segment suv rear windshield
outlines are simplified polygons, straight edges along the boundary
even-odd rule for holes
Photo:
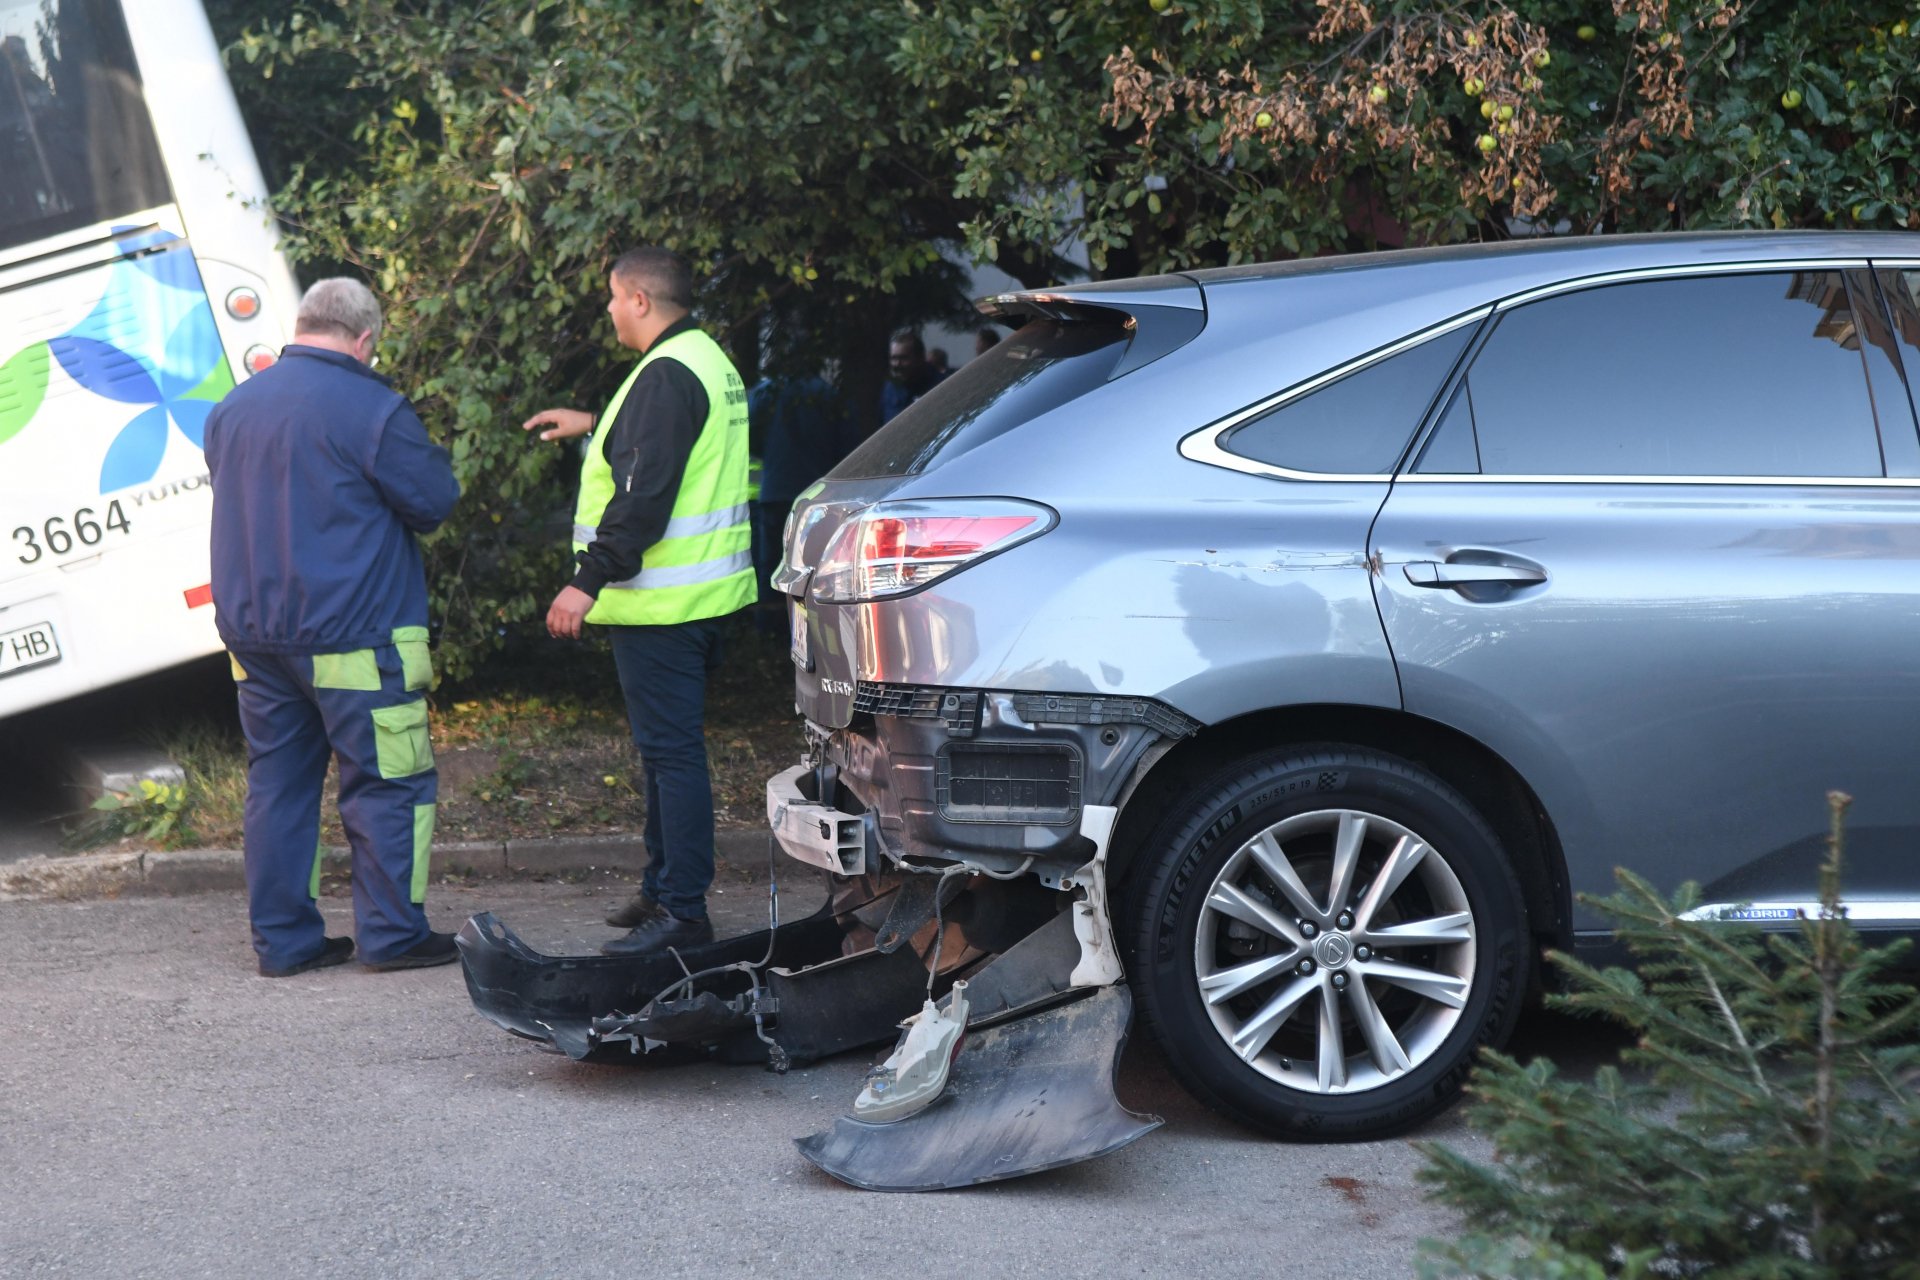
[[[1033,320],[981,356],[975,357],[890,421],[838,465],[832,476],[839,479],[871,478],[921,473],[940,457],[963,453],[1104,384],[1126,348],[1131,331],[1119,324]]]
[[[55,7],[44,0],[0,0],[0,249],[13,248],[55,234],[110,220],[170,202],[170,189],[153,134],[123,17],[116,0],[64,0]]]

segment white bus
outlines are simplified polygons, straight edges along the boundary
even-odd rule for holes
[[[0,718],[219,651],[210,602],[208,555],[210,495],[201,441],[207,412],[236,380],[272,363],[288,336],[298,295],[265,214],[263,180],[199,0],[0,0]]]

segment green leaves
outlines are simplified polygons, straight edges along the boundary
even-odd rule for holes
[[[642,242],[685,251],[703,278],[698,319],[734,350],[743,370],[840,368],[856,411],[876,412],[888,332],[897,325],[969,315],[961,276],[935,245],[956,243],[974,204],[957,199],[939,138],[965,107],[957,91],[948,114],[928,116],[925,91],[887,69],[914,18],[900,7],[720,0],[636,5],[624,0],[301,0],[213,0],[215,18],[231,36],[235,83],[266,150],[290,156],[275,204],[304,275],[349,271],[372,280],[389,307],[381,369],[414,398],[431,432],[450,446],[465,496],[448,525],[425,544],[445,672],[457,680],[516,627],[532,626],[571,571],[566,535],[578,456],[521,432],[519,422],[550,405],[598,409],[636,357],[615,344],[604,313],[607,268],[621,250]]]
[[[192,807],[187,785],[143,778],[129,791],[104,793],[89,805],[89,812],[68,835],[68,843],[83,847],[120,839],[133,839],[150,842],[162,848],[177,848],[190,834],[184,820]]]
[[[1427,1146],[1422,1182],[1473,1225],[1459,1241],[1426,1244],[1424,1276],[1606,1276],[1699,1275],[1847,1280],[1914,1276],[1920,1268],[1920,1105],[1913,1088],[1920,1065],[1920,992],[1886,977],[1906,947],[1867,948],[1839,907],[1845,797],[1834,794],[1829,858],[1820,869],[1822,910],[1792,934],[1761,936],[1749,927],[1685,918],[1700,902],[1693,885],[1668,898],[1623,870],[1619,893],[1598,903],[1636,958],[1637,970],[1598,969],[1555,956],[1569,990],[1549,1003],[1625,1026],[1636,1038],[1622,1056],[1634,1076],[1603,1066],[1590,1084],[1564,1077],[1546,1060],[1526,1064],[1490,1052],[1475,1076],[1469,1120],[1495,1144],[1495,1162],[1484,1166],[1438,1144]]]
[[[747,370],[838,368],[854,411],[871,423],[890,329],[943,317],[970,320],[958,258],[994,263],[1032,286],[1082,274],[1141,274],[1411,242],[1440,243],[1548,228],[1631,230],[1717,226],[1908,225],[1916,207],[1915,36],[1894,33],[1903,0],[1855,6],[1692,0],[1603,7],[1556,0],[1469,9],[1403,0],[1377,5],[1368,30],[1335,46],[1308,37],[1329,6],[1229,0],[1034,5],[1028,0],[926,0],[866,6],[832,0],[209,0],[249,122],[281,189],[275,203],[307,275],[349,270],[375,281],[392,308],[382,367],[418,397],[431,430],[455,445],[469,501],[428,551],[446,642],[441,663],[454,677],[536,611],[568,571],[563,538],[548,527],[571,507],[572,459],[526,442],[517,422],[551,404],[596,408],[632,358],[610,341],[600,297],[611,258],[633,243],[658,242],[688,252],[704,276],[700,316]],[[1371,98],[1385,32],[1481,19],[1498,8],[1543,33],[1550,65],[1475,69],[1484,86],[1506,81],[1524,124],[1535,112],[1538,175],[1463,201],[1460,177],[1487,169],[1472,140],[1492,125],[1444,65]],[[1232,127],[1223,73],[1273,87],[1293,75],[1358,86],[1358,95],[1315,97],[1312,141]],[[1118,101],[1107,60],[1125,49],[1153,72],[1210,86],[1209,95],[1140,132],[1147,113]],[[1355,144],[1369,110],[1440,140],[1427,164],[1399,145]],[[1641,119],[1648,75],[1681,113]],[[1531,222],[1508,224],[1521,198],[1543,200]],[[1342,139],[1339,165],[1317,177],[1332,138]]]

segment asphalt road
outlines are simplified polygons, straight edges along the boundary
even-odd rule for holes
[[[848,1109],[871,1056],[856,1053],[780,1077],[752,1067],[629,1068],[580,1065],[508,1036],[473,1014],[457,967],[382,975],[348,966],[279,981],[256,977],[239,895],[211,894],[167,899],[0,905],[0,1276],[498,1276],[595,1275],[1095,1276],[1410,1275],[1417,1240],[1453,1230],[1450,1216],[1420,1199],[1409,1140],[1347,1146],[1284,1146],[1254,1136],[1198,1107],[1142,1042],[1129,1047],[1118,1086],[1122,1101],[1168,1122],[1130,1148],[1078,1166],[968,1191],[887,1196],[847,1189],[805,1163],[790,1143]],[[597,918],[627,887],[503,882],[433,888],[429,911],[442,929],[491,907],[545,951],[586,950],[609,935]],[[724,867],[715,921],[740,929],[764,920],[765,890],[743,871]],[[1593,1051],[1574,1025],[1536,1017],[1522,1038],[1576,1066]],[[1486,1152],[1454,1112],[1416,1135]],[[815,895],[787,885],[782,913],[811,907]],[[337,929],[350,917],[344,897],[323,903]]]

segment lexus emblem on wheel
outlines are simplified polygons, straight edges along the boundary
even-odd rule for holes
[[[1333,969],[1343,967],[1352,956],[1352,944],[1345,934],[1329,933],[1321,936],[1315,947],[1318,960],[1323,967]]]

